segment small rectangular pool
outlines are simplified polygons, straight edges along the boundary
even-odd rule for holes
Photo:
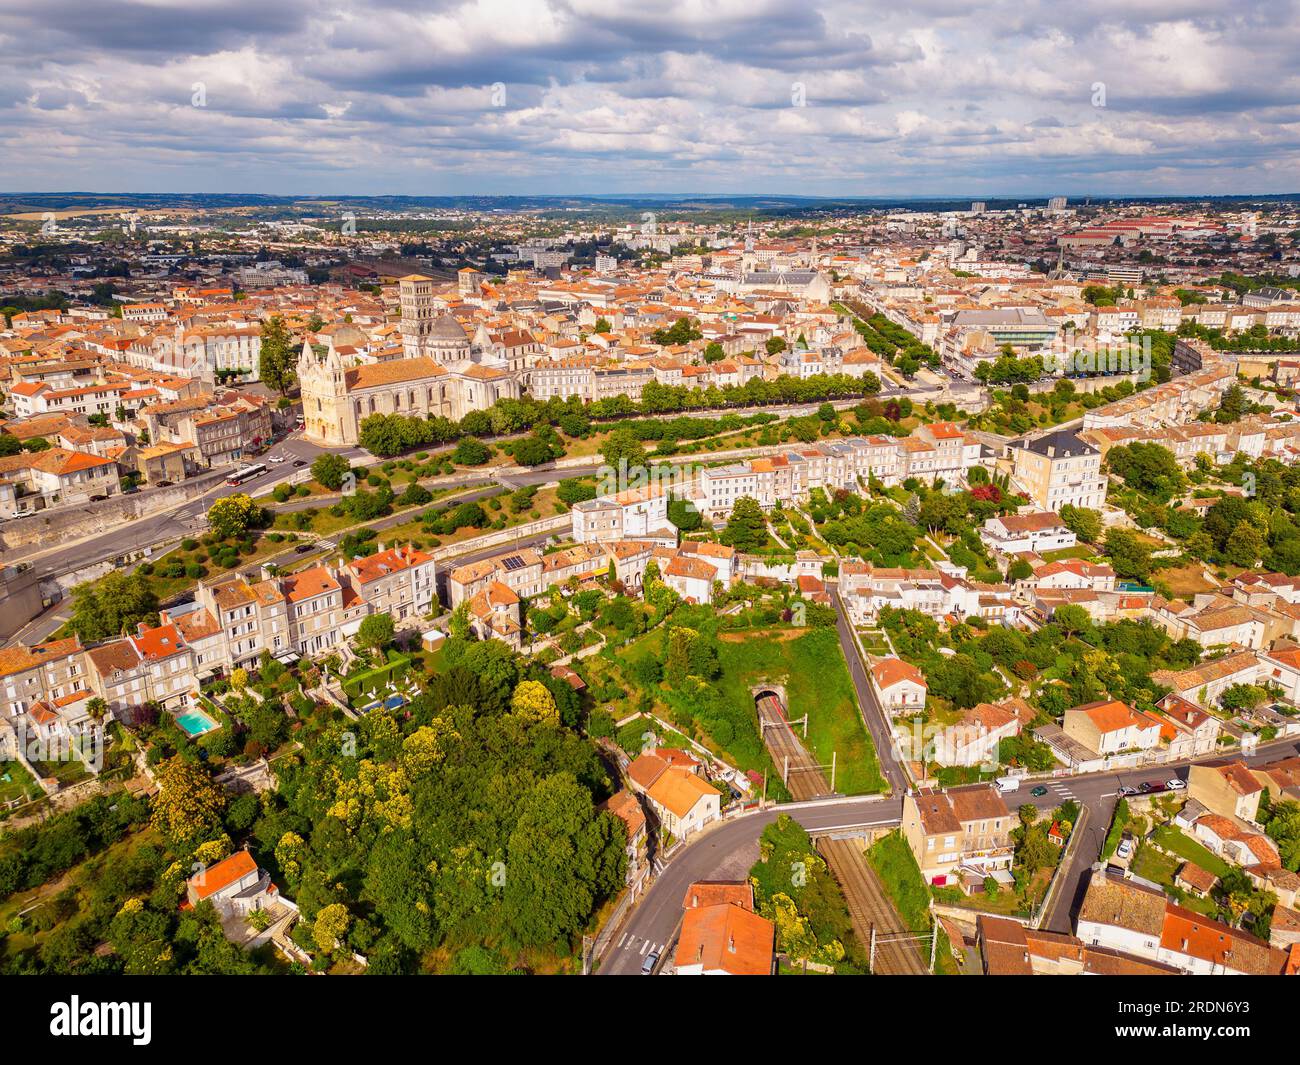
[[[391,710],[399,707],[405,704],[407,700],[405,696],[397,694],[387,696],[383,701],[376,700],[360,708],[362,713],[368,713],[381,707]]]
[[[198,709],[191,709],[177,716],[176,720],[181,729],[192,738],[197,737],[220,727],[218,723],[203,711]]]

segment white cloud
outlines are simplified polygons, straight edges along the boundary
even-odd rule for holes
[[[637,0],[285,0],[100,0],[91,14],[76,0],[0,0],[0,132],[8,148],[0,180],[13,191],[79,188],[289,192],[502,192],[750,191],[884,194],[888,193],[1293,191],[1300,156],[1300,78],[1293,60],[1300,37],[1295,0],[1225,6],[1215,0],[972,0],[916,0],[908,5],[848,0],[674,0],[666,6]],[[1091,106],[1095,82],[1106,85],[1107,107]],[[205,85],[206,107],[190,106],[195,82]],[[505,85],[505,107],[493,107],[493,84]]]

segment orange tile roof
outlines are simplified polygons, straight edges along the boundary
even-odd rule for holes
[[[772,922],[735,904],[723,904],[687,910],[683,919],[680,937],[675,957],[678,967],[699,964],[706,971],[720,970],[733,975],[767,975],[771,973],[775,928]]]
[[[248,851],[240,851],[200,872],[190,879],[189,883],[200,902],[258,869],[256,863]]]
[[[919,669],[900,659],[890,657],[872,665],[871,669],[878,685],[883,690],[905,681],[911,681],[927,688],[924,676]]]

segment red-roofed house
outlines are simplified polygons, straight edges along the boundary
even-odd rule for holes
[[[924,676],[918,668],[896,657],[889,657],[874,663],[870,669],[872,686],[884,710],[891,715],[922,712],[925,706],[928,689]]]

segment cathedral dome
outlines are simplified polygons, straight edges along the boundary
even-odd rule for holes
[[[428,337],[433,340],[465,342],[468,338],[465,329],[457,319],[451,314],[444,314],[434,321],[429,328]]]

